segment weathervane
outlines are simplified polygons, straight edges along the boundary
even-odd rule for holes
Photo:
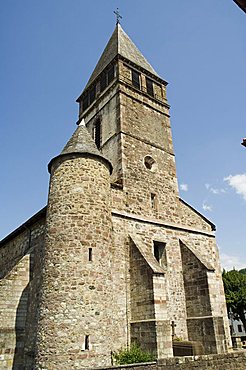
[[[115,12],[114,10],[114,14],[116,15],[116,25],[119,24],[120,24],[120,19],[122,19],[122,17],[119,12],[119,11],[118,7]]]

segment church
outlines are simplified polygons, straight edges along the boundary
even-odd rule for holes
[[[0,338],[1,346],[0,369],[76,369],[111,366],[112,354],[122,348],[130,348],[132,343],[136,343],[159,359],[174,356],[173,345],[176,340],[198,342],[205,354],[217,354],[226,353],[230,344],[228,323],[218,251],[215,238],[215,225],[179,197],[178,187],[167,97],[167,82],[159,76],[118,23],[86,85],[78,99],[79,113],[77,128],[62,150],[49,163],[50,182],[47,206],[33,216],[0,242],[1,267],[0,286]]]

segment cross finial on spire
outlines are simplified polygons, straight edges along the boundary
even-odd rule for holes
[[[115,12],[114,10],[114,14],[116,15],[116,25],[120,23],[120,19],[122,19],[122,17],[119,12],[119,8],[117,8]]]

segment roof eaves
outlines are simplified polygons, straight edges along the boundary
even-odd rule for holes
[[[213,232],[214,230],[215,232],[216,228],[215,224],[214,224],[208,219],[194,208],[189,204],[182,199],[180,197],[179,200],[187,206],[193,211],[200,216],[203,220],[209,224],[210,224],[210,225],[212,229]]]
[[[168,85],[168,82],[160,77],[159,75],[155,74],[154,74],[150,71],[146,69],[142,66],[138,64],[137,64],[131,60],[120,54],[118,54],[118,58],[127,63],[131,66],[135,67],[136,69],[140,69],[142,71],[147,75],[163,84],[166,86]]]
[[[40,220],[45,217],[47,209],[47,206],[46,206],[43,208],[26,221],[16,229],[5,237],[5,238],[0,241],[0,248],[4,246],[5,244],[18,235],[24,231],[28,229],[33,225]]]

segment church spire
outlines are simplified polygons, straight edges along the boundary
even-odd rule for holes
[[[115,29],[98,62],[85,88],[86,89],[101,73],[116,56],[119,55],[145,70],[155,76],[159,77],[157,73],[154,69],[142,54],[136,46],[122,28],[119,22],[117,22]]]

